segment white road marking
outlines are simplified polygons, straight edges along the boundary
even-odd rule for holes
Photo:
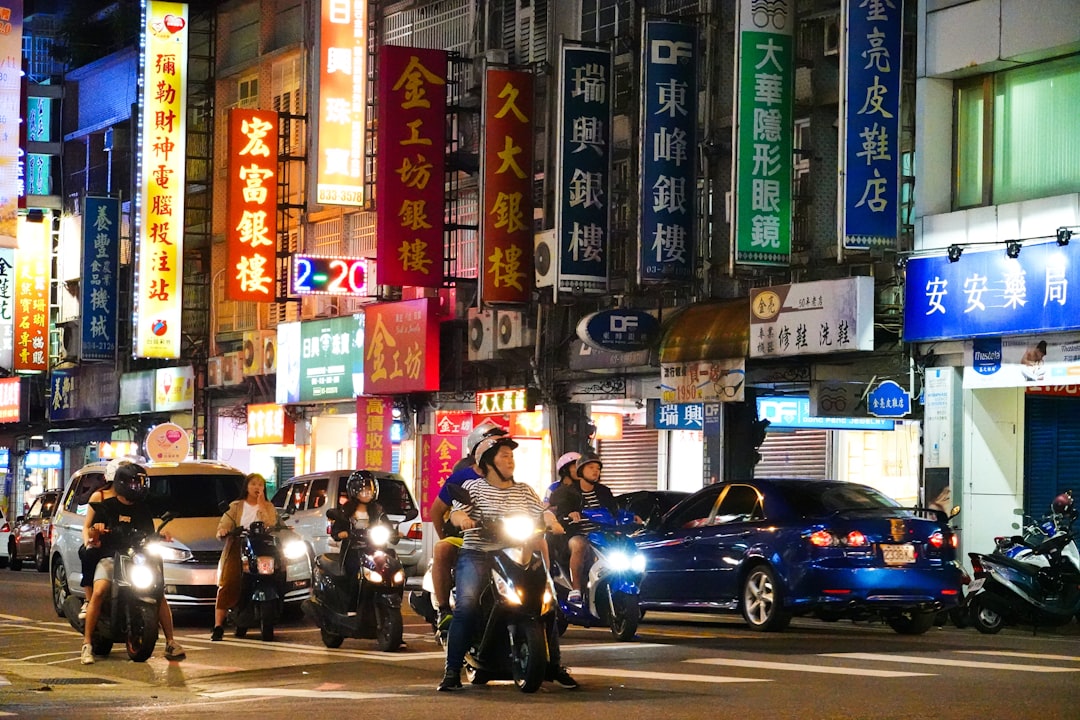
[[[401,697],[406,696],[398,693],[369,693],[349,691],[322,691],[314,689],[299,689],[264,687],[250,687],[225,691],[200,694],[204,697],[215,699],[256,697],[260,699],[276,697],[348,699],[355,699],[359,700]]]
[[[997,670],[1005,670],[1025,672],[1051,673],[1070,672],[1080,672],[1080,668],[1067,668],[1007,663],[997,663],[973,661],[944,658],[931,658],[915,656],[862,653],[834,653],[821,655],[825,657],[831,657],[861,660],[930,665],[941,667],[947,666]]]
[[[994,656],[1023,658],[1055,661],[1080,662],[1080,656],[1070,656],[1047,654],[1028,653],[1001,651],[984,651],[968,650],[966,651],[956,651],[966,654]]]
[[[619,678],[657,680],[668,682],[694,682],[715,684],[773,682],[771,679],[751,678],[742,678],[727,676],[695,675],[689,674],[626,670],[618,668],[572,667],[572,674],[576,676],[589,676],[611,678]]]
[[[744,668],[765,669],[830,674],[867,676],[872,677],[897,677],[932,676],[932,673],[924,673],[878,670],[866,668],[849,668],[791,663],[715,658],[689,659],[683,662]]]

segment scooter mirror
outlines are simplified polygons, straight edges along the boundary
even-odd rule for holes
[[[949,513],[949,517],[950,519],[959,515],[961,509],[959,505],[953,507]]]

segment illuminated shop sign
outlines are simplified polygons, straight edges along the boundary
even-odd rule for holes
[[[58,451],[32,450],[27,452],[25,460],[25,467],[32,469],[54,469],[59,470],[62,466],[62,454]]]
[[[0,378],[0,423],[12,422],[16,422],[20,421],[20,400],[21,396],[20,389],[20,379],[16,377],[10,377],[8,378]]]
[[[85,197],[82,223],[82,249],[83,255],[81,293],[82,329],[81,360],[113,360],[116,354],[117,338],[118,299],[120,202],[119,198]]]
[[[17,228],[16,223],[20,199],[23,189],[23,161],[20,137],[26,135],[21,120],[22,76],[23,0],[0,0],[0,66],[3,70],[0,74],[0,247],[16,247]]]
[[[357,467],[371,470],[392,471],[392,454],[393,402],[392,398],[365,397],[361,396],[356,399],[357,423]]]
[[[475,413],[483,415],[525,412],[530,412],[534,409],[536,404],[533,393],[530,388],[522,387],[488,391],[478,391],[475,395]]]
[[[52,226],[50,217],[47,212],[42,222],[29,222],[23,215],[18,218],[18,229],[19,247],[16,253],[15,266],[14,357],[13,367],[16,372],[41,373],[48,369],[49,344],[49,295],[51,256],[48,229]]]
[[[11,370],[13,366],[14,354],[14,324],[15,302],[15,250],[11,248],[0,248],[0,368]]]
[[[289,291],[294,295],[333,295],[364,296],[368,295],[367,283],[368,277],[368,262],[367,258],[327,256],[295,255],[291,258],[291,279]]]
[[[238,301],[274,302],[277,237],[277,173],[279,118],[277,112],[234,108],[229,111],[228,126],[229,132],[226,231],[228,257],[226,271],[226,297]]]
[[[293,444],[295,436],[295,421],[287,414],[283,405],[273,403],[251,404],[247,406],[247,445],[268,444]]]

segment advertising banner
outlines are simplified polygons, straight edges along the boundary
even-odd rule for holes
[[[391,431],[393,424],[393,398],[361,396],[356,399],[357,468],[363,469],[388,472],[392,471],[392,444]]]
[[[364,342],[364,388],[367,395],[377,395],[437,391],[439,387],[439,363],[440,321],[438,313],[439,298],[422,298],[403,302],[379,303],[367,306]]]
[[[1052,240],[1041,244],[1025,243],[1017,258],[1009,258],[1003,248],[964,250],[957,262],[950,262],[946,254],[909,258],[906,267],[903,338],[907,342],[1080,330],[1080,299],[1075,291],[1070,295],[1066,289],[1080,287],[1080,263],[1071,257],[1080,253],[1078,245],[1060,246]]]
[[[529,72],[489,69],[485,73],[483,116],[485,127],[481,165],[482,177],[482,209],[479,296],[481,303],[529,303],[535,282],[533,259],[533,104],[533,75]]]
[[[445,220],[446,77],[447,57],[446,51],[384,45],[380,51],[378,144],[379,148],[379,170],[376,177],[377,199],[377,285],[440,287],[443,279],[443,251]]]
[[[425,433],[421,438],[421,489],[419,501],[422,521],[427,522],[441,522],[441,518],[435,519],[431,518],[431,508],[446,479],[452,474],[453,467],[466,453],[466,436],[431,435]]]
[[[23,153],[20,147],[23,50],[23,24],[24,4],[22,0],[0,0],[0,96],[0,247],[13,248],[17,246],[17,216],[20,198],[24,191],[23,178]]]
[[[795,23],[794,3],[790,0],[762,3],[752,0],[739,0],[739,15],[736,125],[737,129],[735,179],[736,217],[734,227],[736,264],[787,266],[790,260],[792,219],[792,164],[794,77],[793,31]]]
[[[1080,385],[1080,334],[1031,337],[981,338],[965,343],[965,364],[963,378],[963,388],[988,388]]]
[[[183,235],[184,231],[188,34],[188,4],[147,0],[143,19],[143,50],[139,72],[139,99],[142,113],[138,120],[138,145],[135,194],[137,271],[134,355],[147,358],[179,358],[181,341]]]
[[[19,422],[21,418],[20,408],[21,398],[20,377],[8,377],[0,379],[0,423]]]
[[[356,379],[363,372],[363,315],[353,316],[300,323],[299,383],[298,402],[337,400],[350,400],[358,394]],[[279,369],[286,352],[285,346],[279,345]],[[282,338],[279,331],[279,344]]]
[[[471,410],[435,410],[435,431],[436,435],[465,436],[473,430],[473,414]]]
[[[247,409],[247,445],[272,444],[290,445],[294,443],[295,435],[295,422],[285,411],[285,406],[274,403],[265,403],[261,404],[248,404]]]
[[[52,222],[47,212],[43,222],[28,222],[24,216],[19,216],[17,224],[18,228],[19,248],[16,254],[15,273],[14,356],[13,369],[17,372],[45,372],[48,368],[49,344],[49,296],[51,257],[49,230]]]
[[[81,359],[85,361],[94,360],[112,360],[116,357],[117,345],[120,203],[119,198],[93,197],[84,198],[84,209],[82,221],[82,276],[80,306],[82,314],[81,345]]]
[[[681,363],[661,363],[661,398],[662,403],[742,402],[745,398],[744,388],[745,374],[745,358],[710,361],[701,361]]]
[[[188,410],[192,409],[194,397],[194,370],[192,366],[159,368],[155,372],[155,385],[154,408],[155,412]]]
[[[611,93],[612,63],[611,50],[568,45],[562,47],[559,79],[558,146],[556,203],[557,273],[556,293],[601,294],[607,292],[610,236],[611,168]]]
[[[0,248],[0,367],[9,370],[13,370],[14,352],[15,277],[15,250],[11,248]]]
[[[318,205],[364,206],[366,113],[368,80],[367,17],[369,3],[361,0],[319,0],[318,51],[317,83],[313,87],[313,106],[317,108],[315,163],[315,200]]]
[[[750,357],[784,356],[874,350],[874,281],[872,277],[852,277],[840,279],[751,289]]]
[[[226,234],[227,258],[225,291],[228,299],[238,301],[271,302],[275,300],[275,280],[278,221],[277,214],[277,175],[279,128],[278,112],[233,108],[228,113],[228,148]]]
[[[648,20],[645,24],[642,93],[642,140],[640,194],[639,280],[643,283],[662,281],[686,281],[692,278],[695,263],[696,169],[697,143],[697,25]]]
[[[843,0],[846,31],[844,35],[843,70],[845,77],[840,126],[842,235],[843,247],[853,249],[896,248],[899,224],[901,139],[900,135],[901,59],[903,28],[901,3]]]

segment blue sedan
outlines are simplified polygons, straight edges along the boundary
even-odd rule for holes
[[[795,615],[813,614],[824,619],[881,617],[899,634],[921,634],[931,627],[938,612],[958,604],[962,573],[956,561],[957,540],[943,512],[922,508],[906,508],[869,486],[837,481],[771,479],[718,483],[692,494],[634,538],[647,561],[640,601],[642,609],[741,613],[751,629],[781,632]]]

